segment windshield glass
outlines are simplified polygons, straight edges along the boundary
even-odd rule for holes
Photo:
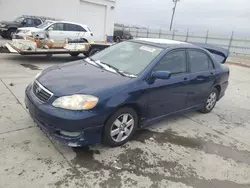
[[[23,17],[19,17],[14,20],[14,21],[18,23],[20,23],[25,19]]]
[[[126,73],[129,73],[134,75],[138,75],[164,50],[156,47],[129,41],[125,42],[123,42],[112,46],[92,56],[91,58],[96,61],[99,61],[106,64],[116,68],[117,69]]]
[[[54,22],[49,21],[45,21],[45,22],[37,26],[37,28],[44,29],[53,23]]]

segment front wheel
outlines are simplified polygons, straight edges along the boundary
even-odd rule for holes
[[[114,147],[119,146],[124,144],[131,139],[138,126],[138,116],[136,112],[131,108],[121,108],[116,111],[107,121],[104,127],[104,131],[103,138],[104,144]]]
[[[210,93],[205,102],[204,105],[200,111],[203,113],[208,113],[212,111],[215,106],[218,99],[218,91],[215,87],[211,93]]]
[[[7,32],[7,37],[10,39],[12,39],[14,34],[16,31],[16,29],[9,29]]]
[[[75,57],[79,56],[80,53],[71,53],[69,54],[73,57]]]

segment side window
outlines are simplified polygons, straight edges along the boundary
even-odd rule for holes
[[[154,71],[168,71],[173,74],[183,73],[187,71],[186,53],[185,50],[178,50],[166,54],[160,61],[156,66],[154,69]]]
[[[42,24],[41,20],[37,19],[35,19],[34,22],[35,25],[37,26],[41,24]]]
[[[33,25],[34,24],[33,19],[28,18],[27,17],[24,21],[25,24],[29,25]]]
[[[211,61],[205,53],[199,51],[193,50],[189,50],[190,67],[191,72],[199,72],[208,70],[214,67],[213,66],[213,65]]]
[[[86,31],[82,26],[78,25],[76,25],[76,30],[82,32],[86,32]]]
[[[78,31],[77,28],[77,26],[73,24],[65,24],[65,30],[68,31]]]
[[[50,30],[59,31],[63,31],[64,29],[64,24],[62,23],[56,23],[52,25],[47,29]]]

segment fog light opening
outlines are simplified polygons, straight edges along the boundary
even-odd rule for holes
[[[64,136],[75,137],[77,137],[81,135],[81,132],[70,132],[64,131],[60,131],[60,134]]]

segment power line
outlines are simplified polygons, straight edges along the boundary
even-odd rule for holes
[[[170,27],[170,32],[172,30],[173,20],[174,22],[174,17],[176,9],[177,3],[181,0],[173,0],[174,4],[174,6],[171,20]]]

